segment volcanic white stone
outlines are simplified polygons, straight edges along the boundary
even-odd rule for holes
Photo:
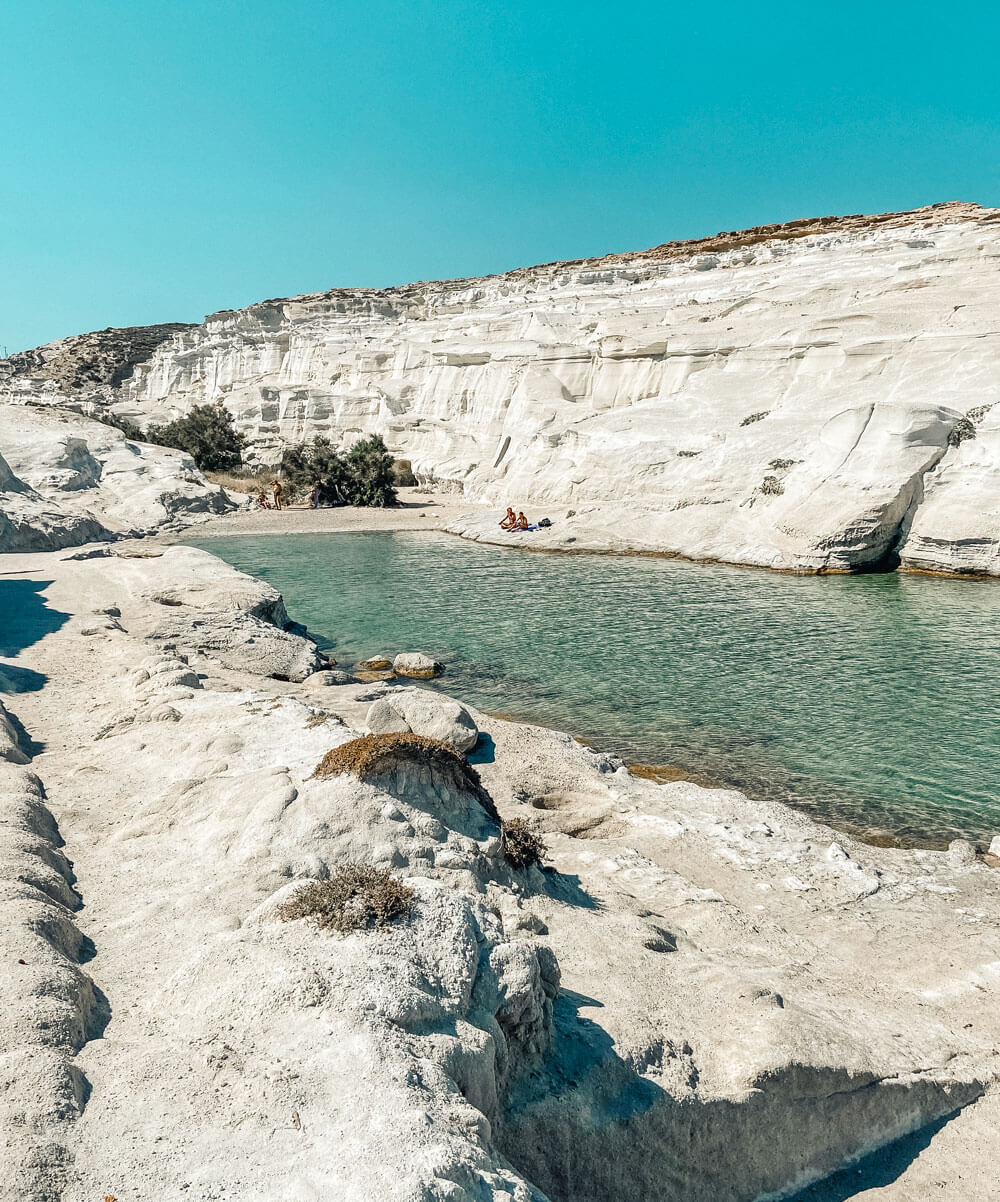
[[[146,532],[169,524],[182,525],[235,508],[223,490],[206,482],[190,457],[178,451],[129,440],[117,429],[55,405],[49,411],[32,409],[22,404],[0,404],[0,550],[54,549],[129,533]]]
[[[415,284],[391,290],[340,289],[219,313],[164,340],[123,386],[118,408],[142,420],[164,420],[205,401],[223,400],[263,461],[275,462],[284,444],[324,433],[341,445],[375,430],[425,478],[432,478],[500,508],[511,502],[534,517],[570,507],[594,542],[775,567],[836,571],[900,556],[905,567],[1000,573],[1000,335],[994,318],[1000,303],[1000,211],[948,203],[909,213],[804,222],[588,261],[547,265],[480,279]]]
[[[474,777],[402,757],[375,780],[315,775],[321,758],[362,731],[372,686],[338,688],[337,713],[318,723],[299,686],[234,667],[198,645],[238,612],[281,617],[278,595],[202,552],[181,548],[126,559],[124,543],[102,558],[7,555],[4,571],[45,580],[45,602],[68,619],[16,657],[44,683],[9,699],[19,723],[46,747],[41,780],[0,760],[0,896],[8,920],[0,933],[0,1160],[12,1198],[175,1197],[196,1188],[200,1196],[383,1198],[390,1202],[490,1197],[539,1202],[545,1197],[640,1202],[667,1195],[697,1202],[782,1195],[978,1098],[998,1079],[1000,873],[980,861],[953,867],[947,854],[867,846],[780,806],[729,791],[638,780],[562,733],[491,718],[492,752]],[[386,864],[416,892],[415,914],[399,926],[334,936],[305,921],[281,922],[280,905],[307,880],[324,880],[346,861]],[[996,1122],[988,1097],[930,1137],[931,1193],[950,1202],[986,1202],[996,1190],[988,1169],[996,1160]],[[527,818],[548,845],[545,873],[514,874],[501,853],[493,802],[503,819]],[[182,638],[159,638],[165,614],[192,618]],[[80,628],[114,608],[121,620],[82,638]],[[176,686],[184,671],[196,672],[201,688]]]
[[[431,657],[419,652],[399,653],[393,661],[392,668],[398,675],[416,678],[429,678],[439,675],[443,670],[443,666]]]

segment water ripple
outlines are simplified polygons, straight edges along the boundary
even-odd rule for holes
[[[687,772],[808,809],[827,821],[930,846],[960,835],[982,840],[1000,831],[1000,789],[997,782],[1000,585],[894,574],[851,577],[801,577],[651,558],[537,555],[491,549],[432,534],[341,534],[208,540],[200,545],[279,587],[292,614],[327,639],[342,663],[384,650],[420,649],[449,665],[442,687],[486,710],[509,712],[568,730],[631,761],[676,765]]]

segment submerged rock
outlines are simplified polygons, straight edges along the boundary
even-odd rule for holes
[[[377,655],[361,661],[355,665],[356,670],[373,672],[386,670],[392,668],[392,660],[388,657],[384,655]]]
[[[441,674],[444,670],[444,665],[422,653],[414,652],[412,653],[401,653],[396,656],[392,664],[394,671],[399,675],[414,678],[432,678]]]

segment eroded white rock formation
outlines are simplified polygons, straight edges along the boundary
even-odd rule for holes
[[[0,403],[0,551],[54,549],[127,534],[145,533],[171,525],[183,525],[235,507],[222,490],[206,481],[189,456],[177,451],[128,440],[121,431],[56,404],[37,408],[24,403]]]
[[[26,768],[0,760],[0,891],[7,907],[0,988],[0,1197],[21,1202],[81,1202],[94,1197],[379,1197],[394,1202],[650,1202],[736,1202],[784,1192],[978,1099],[998,1078],[1000,873],[974,857],[868,847],[777,805],[683,782],[655,786],[560,733],[471,714],[493,741],[478,771],[490,794],[401,759],[372,780],[314,775],[319,759],[363,729],[375,690],[390,697],[397,687],[329,684],[316,691],[249,671],[262,632],[244,628],[244,663],[204,638],[216,621],[229,631],[233,612],[281,615],[273,592],[198,551],[122,545],[99,557],[5,556],[4,571],[47,582],[32,603],[59,615],[11,663],[45,684],[5,700],[45,756]],[[304,921],[281,922],[279,907],[304,881],[321,880],[349,860],[380,865],[404,876],[417,895],[413,918],[384,930],[331,935]],[[934,1193],[947,1202],[987,1202],[997,1143],[988,1097],[944,1128],[949,1158],[933,1167]],[[493,804],[504,818],[526,817],[549,841],[548,870],[512,870],[502,854]],[[163,638],[162,617],[173,612],[189,618]],[[987,1167],[975,1186],[969,1164]]]
[[[547,265],[481,279],[415,284],[389,290],[341,289],[223,312],[166,338],[120,387],[118,407],[141,420],[163,420],[205,401],[223,400],[264,460],[276,460],[283,445],[323,433],[342,443],[377,430],[419,473],[494,504],[577,510],[579,528],[611,530],[620,543],[698,557],[805,570],[850,568],[901,555],[904,566],[950,571],[1000,572],[1000,211],[949,203],[903,214],[806,221],[595,260]]]

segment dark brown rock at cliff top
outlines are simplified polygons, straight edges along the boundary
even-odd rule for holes
[[[179,331],[189,328],[191,323],[166,323],[158,325],[107,329],[65,338],[34,349],[13,354],[7,361],[15,376],[22,375],[52,380],[68,391],[88,390],[102,386],[115,388],[131,376],[136,365],[149,359],[158,347]]]

